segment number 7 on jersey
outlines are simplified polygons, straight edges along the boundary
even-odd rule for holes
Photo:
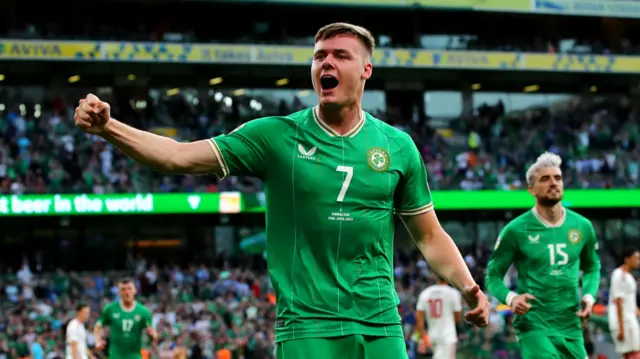
[[[337,202],[343,202],[344,198],[349,187],[351,181],[353,177],[353,167],[347,166],[337,166],[336,171],[345,173],[346,174],[343,181],[342,187],[339,193],[337,198]]]

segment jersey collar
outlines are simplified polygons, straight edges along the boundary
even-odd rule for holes
[[[535,207],[532,210],[533,215],[541,222],[541,224],[548,228],[556,228],[561,227],[564,223],[566,219],[566,209],[563,208],[563,212],[561,217],[560,218],[557,223],[553,224],[549,222],[541,216],[538,212]]]
[[[332,137],[347,137],[351,138],[356,136],[364,126],[366,119],[366,114],[362,109],[360,112],[360,119],[356,125],[353,128],[343,135],[340,134],[323,121],[318,115],[317,112],[318,106],[312,108],[312,110],[315,123],[327,134]]]
[[[125,308],[124,304],[121,299],[119,302],[119,305],[122,311],[127,312],[131,312],[135,309],[137,305],[137,301],[134,300],[134,302],[130,309]]]

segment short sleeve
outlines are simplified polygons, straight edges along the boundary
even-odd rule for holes
[[[153,327],[153,325],[152,314],[150,310],[147,310],[146,309],[144,319],[145,317],[145,324],[144,322],[145,327]]]
[[[427,305],[426,292],[422,292],[419,297],[416,306],[416,310],[419,311],[426,311],[427,309]]]
[[[243,175],[263,178],[268,165],[269,155],[271,145],[270,140],[276,139],[272,135],[277,129],[276,123],[269,118],[261,118],[246,123],[240,126],[230,133],[209,139],[208,142],[214,152],[220,161],[223,177],[230,175]]]
[[[462,311],[462,298],[460,292],[456,291],[452,293],[454,293],[453,301],[453,308],[455,312],[459,312]]]
[[[100,326],[108,326],[110,323],[110,319],[109,310],[110,306],[105,306],[102,311],[100,316],[97,322]]]
[[[73,321],[72,320],[67,327],[66,332],[66,342],[69,343],[76,342],[80,342],[80,329],[77,322]]]
[[[425,213],[433,209],[433,204],[429,187],[427,181],[427,176],[424,162],[416,146],[409,137],[403,150],[404,171],[397,187],[394,200],[396,214],[403,216],[410,216]]]
[[[623,280],[624,276],[623,276],[621,271],[615,271],[611,279],[611,287],[609,295],[612,299],[624,298],[624,285]]]

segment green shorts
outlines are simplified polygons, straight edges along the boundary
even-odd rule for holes
[[[281,342],[277,344],[276,355],[276,359],[327,359],[331,358],[350,359],[404,359],[408,358],[404,339],[400,337],[385,337],[354,335],[323,338],[294,339]]]
[[[583,338],[568,338],[560,336],[546,336],[542,334],[529,334],[519,340],[521,351],[522,359],[580,359],[587,358],[587,353],[585,347]]]

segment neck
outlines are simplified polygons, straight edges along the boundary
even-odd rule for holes
[[[565,210],[560,202],[550,207],[543,206],[538,203],[537,202],[535,208],[539,215],[548,222],[552,224],[556,224],[562,217]]]
[[[126,302],[123,300],[121,300],[121,305],[126,309],[128,309],[132,307],[133,306],[135,301]]]
[[[359,101],[351,105],[335,107],[333,106],[319,105],[317,112],[318,117],[333,129],[341,135],[347,133],[356,126],[361,119],[361,107]]]
[[[630,273],[633,271],[633,267],[632,269],[629,265],[626,264],[623,264],[621,267],[622,270],[628,273]]]

